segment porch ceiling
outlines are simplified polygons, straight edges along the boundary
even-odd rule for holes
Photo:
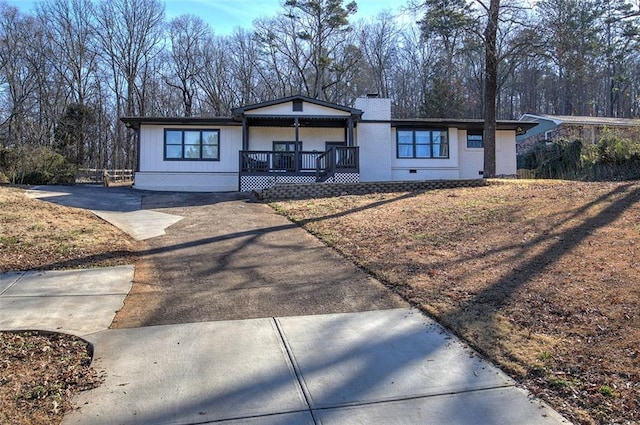
[[[300,127],[342,128],[346,128],[351,117],[347,116],[306,116],[302,115],[294,116],[262,115],[256,115],[252,116],[245,116],[248,125],[255,127],[295,127],[296,118]],[[354,120],[354,126],[356,123]]]

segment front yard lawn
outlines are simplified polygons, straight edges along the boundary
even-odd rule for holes
[[[546,181],[503,180],[486,187],[440,190],[416,193],[392,193],[272,203],[273,207],[320,238],[456,333],[572,421],[584,424],[639,423],[640,416],[640,183],[597,183]]]

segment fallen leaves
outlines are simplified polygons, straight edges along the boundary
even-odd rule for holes
[[[28,198],[21,189],[0,186],[0,272],[37,269],[56,269],[131,264],[135,259],[134,241],[122,232],[87,211],[55,205],[47,202]],[[75,393],[95,387],[101,381],[90,367],[89,346],[85,341],[68,335],[52,334],[0,332],[0,424],[53,424],[61,422],[64,412],[71,408],[70,401]]]
[[[70,399],[77,392],[94,388],[100,384],[101,380],[90,366],[91,358],[89,344],[82,339],[68,335],[31,332],[0,332],[0,406],[0,423],[23,424],[45,424],[60,423],[65,411],[71,408]]]

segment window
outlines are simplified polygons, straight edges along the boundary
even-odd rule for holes
[[[298,142],[298,144],[294,141],[273,141],[273,151],[275,152],[273,158],[273,165],[275,169],[290,171],[295,171],[296,146],[298,151],[301,151],[302,147],[302,142]]]
[[[296,142],[294,141],[274,141],[273,144],[273,150],[277,152],[295,152],[296,150]],[[302,142],[298,142],[297,146],[299,151],[302,149]]]
[[[397,129],[397,158],[449,158],[449,148],[447,130],[435,129]]]
[[[210,161],[215,160],[219,160],[219,150],[220,130],[197,130],[165,129],[165,139],[164,154],[165,160],[205,160]]]
[[[483,148],[483,131],[481,130],[468,130],[467,133],[467,148]]]

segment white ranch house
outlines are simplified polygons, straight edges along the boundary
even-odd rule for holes
[[[483,171],[482,120],[424,119],[391,119],[391,99],[372,97],[357,98],[353,108],[301,96],[293,96],[235,109],[232,117],[188,118],[126,117],[121,120],[137,132],[138,157],[135,181],[135,188],[162,191],[205,191],[210,192],[259,190],[281,183],[319,183],[432,180],[480,179]],[[496,139],[496,169],[498,175],[516,175],[516,135],[524,132],[536,124],[519,121],[498,121]]]

